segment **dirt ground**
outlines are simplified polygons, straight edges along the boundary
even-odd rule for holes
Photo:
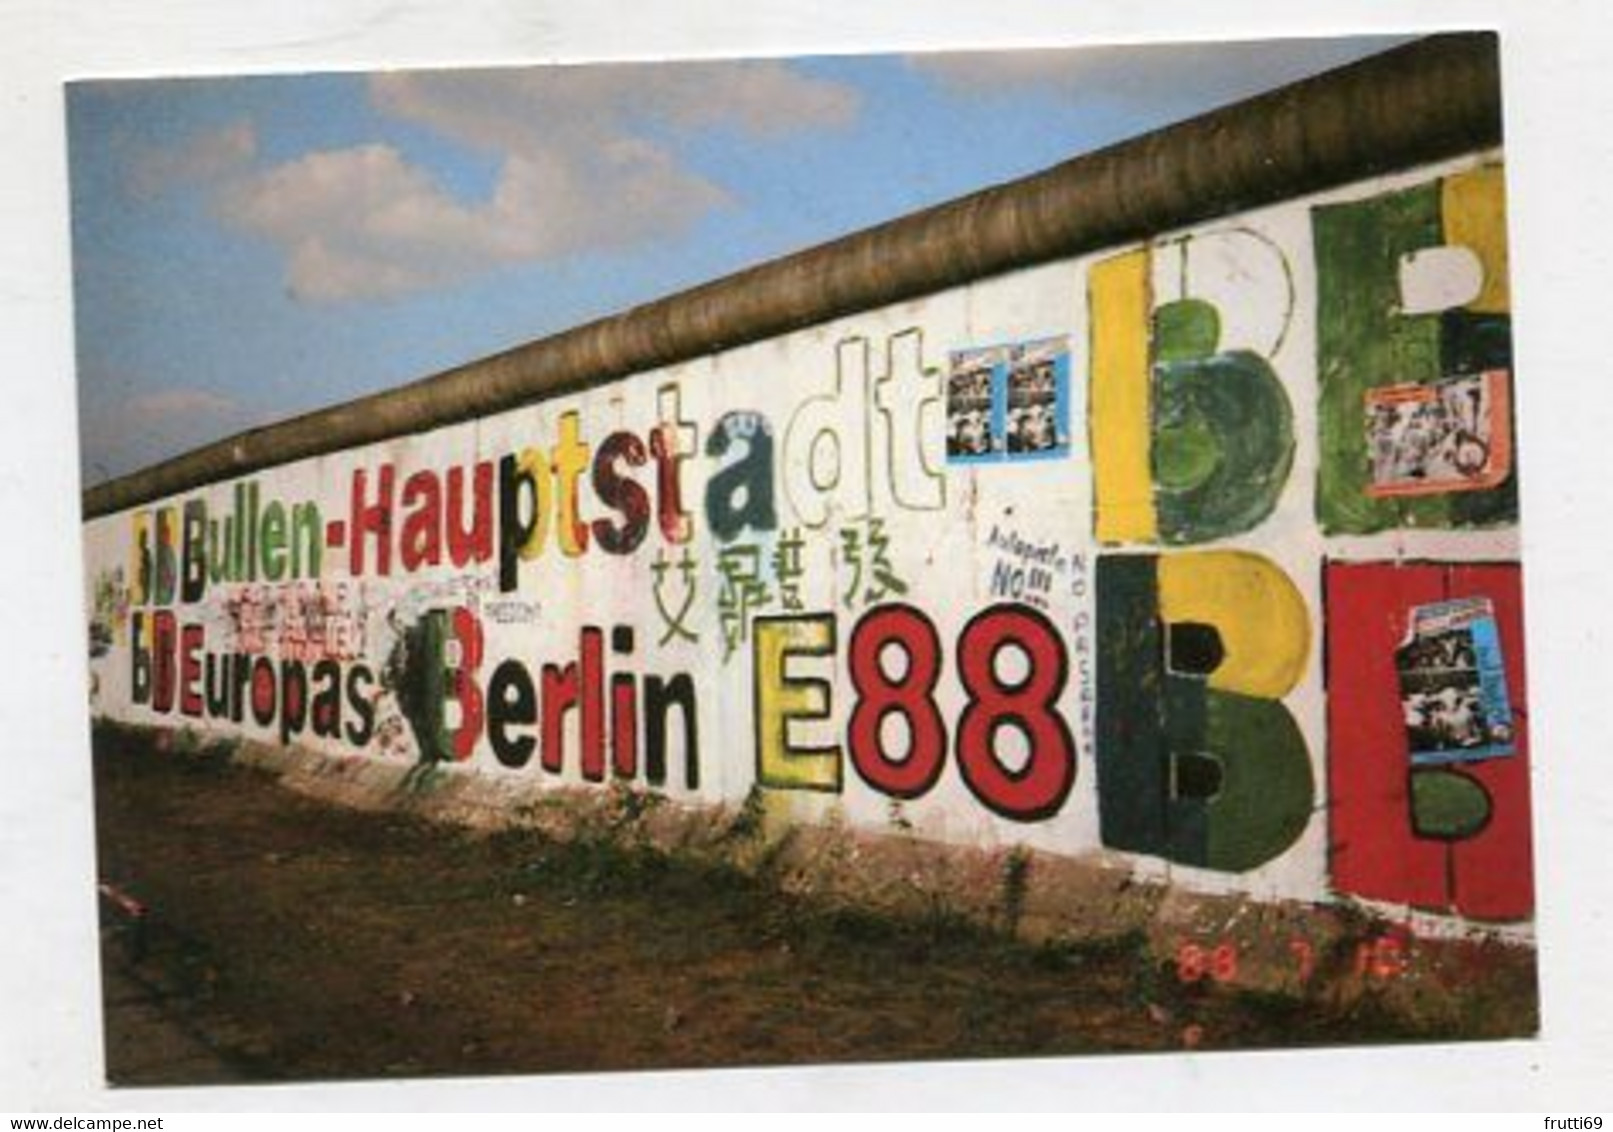
[[[531,832],[476,834],[405,816],[348,811],[296,795],[218,753],[161,751],[131,732],[99,730],[95,740],[100,879],[145,908],[141,916],[104,898],[103,958],[109,1080],[120,1085],[484,1074],[1065,1054],[1451,1038],[1404,1022],[1370,999],[1335,1008],[1205,983],[1185,988],[1131,936],[1081,948],[1034,946],[954,920],[895,922],[782,895],[751,876],[602,844],[558,843]]]

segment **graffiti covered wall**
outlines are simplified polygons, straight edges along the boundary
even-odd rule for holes
[[[800,822],[840,821],[957,844],[1025,847],[1124,866],[1195,890],[1314,900],[1355,897],[1483,923],[1528,921],[1532,913],[1528,768],[1502,158],[1494,149],[1257,209],[1101,252],[1011,272],[497,414],[263,470],[92,519],[86,526],[93,710],[113,719],[255,738],[337,754],[592,789],[623,781],[688,803],[739,804],[758,789]]]

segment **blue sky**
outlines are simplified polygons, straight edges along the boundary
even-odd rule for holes
[[[257,425],[390,387],[1006,179],[1394,45],[1399,39],[1356,38],[1005,53],[859,57],[74,83],[68,95],[82,475],[93,484]]]

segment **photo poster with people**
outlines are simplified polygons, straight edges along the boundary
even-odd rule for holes
[[[1475,761],[1514,754],[1513,723],[1496,618],[1489,598],[1477,597],[1414,607],[1410,615],[1408,638],[1395,654],[1411,764],[1425,766]]]
[[[947,383],[947,458],[954,462],[1045,459],[1066,456],[1070,447],[1070,362],[1066,338],[1057,337],[956,351],[951,354]]]
[[[1491,489],[1505,480],[1511,469],[1509,374],[1503,368],[1481,373],[1451,376],[1435,383],[1399,385],[1370,390],[1366,398],[1366,422],[1371,466],[1368,493],[1376,498]]]

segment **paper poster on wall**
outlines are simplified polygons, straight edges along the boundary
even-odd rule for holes
[[[1007,452],[1010,458],[1050,457],[1063,454],[1069,448],[1069,358],[1062,339],[1024,344],[1010,348],[1005,378],[1006,390],[1005,432]]]
[[[958,350],[952,354],[947,384],[947,457],[953,461],[974,461],[992,458],[1001,453],[1003,446],[996,410],[997,374],[1003,352],[998,348]]]
[[[947,454],[950,461],[1026,460],[1056,457],[1066,454],[1070,444],[1070,360],[1064,338],[1049,339],[953,352],[947,384]]]
[[[1488,490],[1503,481],[1511,467],[1508,373],[1502,369],[1479,374],[1448,377],[1435,383],[1398,385],[1372,389],[1365,395],[1371,471],[1368,493],[1374,497]]]
[[[1409,639],[1397,650],[1396,663],[1411,764],[1421,766],[1473,761],[1510,755],[1515,752],[1513,719],[1506,688],[1506,675],[1494,610],[1488,598],[1475,597],[1415,607],[1409,620]]]

